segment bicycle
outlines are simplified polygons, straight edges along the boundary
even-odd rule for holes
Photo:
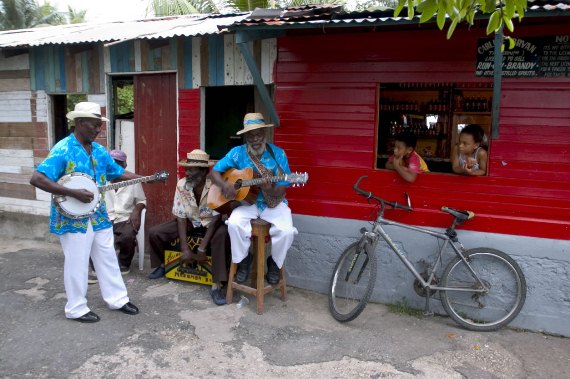
[[[527,289],[524,275],[518,264],[504,252],[495,249],[482,247],[466,250],[459,240],[455,227],[475,217],[473,212],[442,207],[442,211],[448,213],[454,217],[450,227],[443,233],[390,220],[384,218],[384,212],[387,206],[408,211],[413,211],[408,194],[406,205],[385,200],[359,187],[361,181],[368,176],[361,176],[352,187],[357,193],[379,204],[379,210],[370,230],[362,227],[360,240],[348,246],[341,255],[336,265],[330,281],[329,294],[329,308],[334,318],[341,322],[348,322],[358,317],[367,305],[375,285],[377,270],[377,259],[375,252],[378,242],[383,239],[404,265],[415,276],[414,288],[418,294],[426,298],[424,315],[433,315],[430,306],[430,298],[439,293],[439,298],[445,311],[453,320],[466,329],[476,331],[493,331],[501,328],[510,322],[517,316],[525,302]],[[431,267],[421,274],[394,243],[383,227],[387,225],[394,226],[429,235],[443,241],[436,260]],[[440,279],[436,274],[438,265],[443,263],[443,252],[448,250],[448,245],[455,252],[455,256],[443,271]]]

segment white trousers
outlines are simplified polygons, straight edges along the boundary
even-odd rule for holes
[[[229,235],[231,240],[232,262],[237,263],[241,262],[248,254],[251,243],[250,239],[252,230],[250,222],[253,219],[260,218],[272,224],[269,231],[272,243],[271,252],[273,259],[280,269],[283,264],[288,250],[292,244],[295,234],[298,234],[297,229],[293,227],[292,221],[291,210],[286,204],[282,202],[276,208],[266,208],[261,213],[255,204],[247,206],[240,206],[233,210],[227,222]]]
[[[88,284],[89,258],[91,256],[96,272],[102,296],[110,309],[119,309],[129,301],[125,284],[121,275],[114,245],[113,228],[108,228],[94,232],[90,222],[86,233],[67,233],[59,237],[65,257],[64,266],[64,282],[67,299],[65,314],[67,318],[78,318],[90,311],[87,305],[86,297]]]

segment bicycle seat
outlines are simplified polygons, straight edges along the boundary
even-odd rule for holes
[[[475,213],[474,213],[470,211],[458,210],[444,206],[441,209],[442,211],[450,214],[456,218],[457,220],[462,221],[473,219],[475,217]]]

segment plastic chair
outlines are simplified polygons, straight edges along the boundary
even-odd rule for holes
[[[137,245],[136,249],[138,253],[139,270],[143,271],[144,265],[145,243],[145,222],[146,208],[141,211],[141,224],[138,232],[136,237],[137,241]]]

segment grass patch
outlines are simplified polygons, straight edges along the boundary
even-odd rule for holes
[[[397,302],[393,304],[388,304],[387,306],[390,312],[399,314],[403,314],[411,316],[420,317],[424,316],[423,315],[423,310],[416,309],[409,306],[407,301],[404,297],[402,300]]]

